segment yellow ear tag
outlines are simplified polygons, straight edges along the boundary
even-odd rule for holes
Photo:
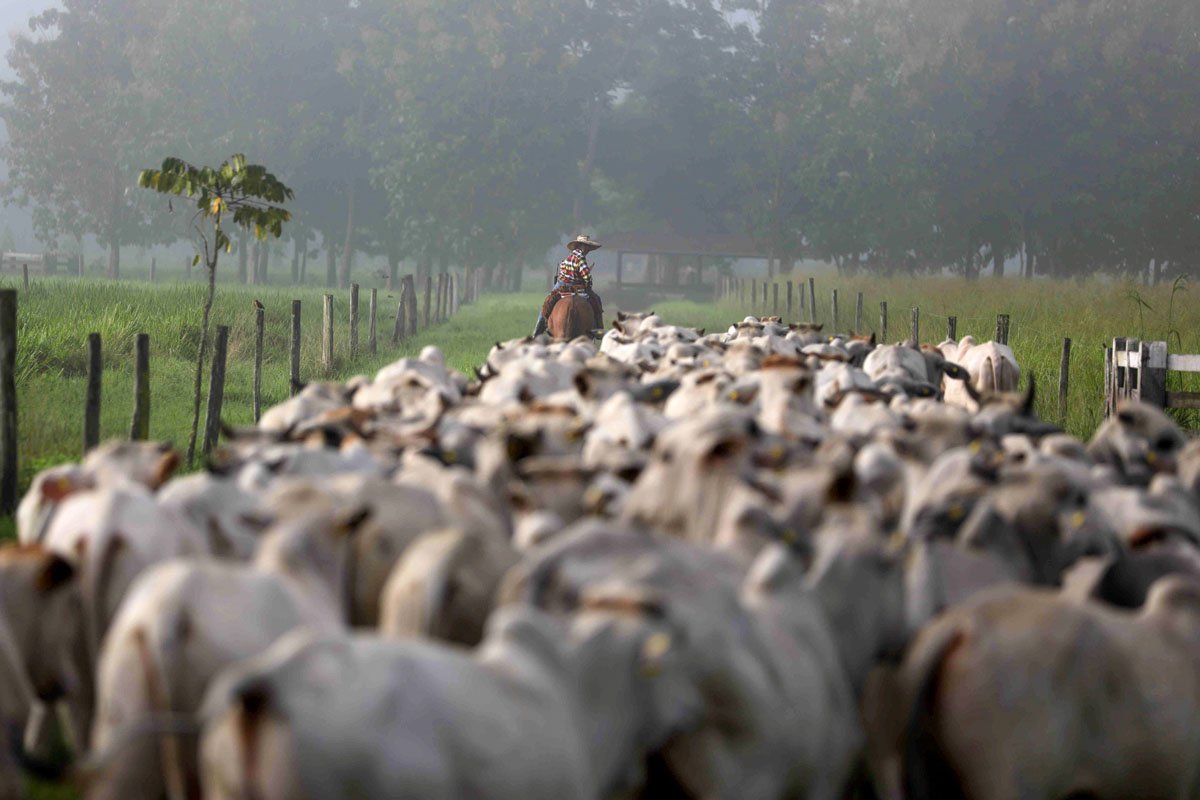
[[[656,400],[661,399],[664,393],[663,388],[659,386],[654,388],[651,394],[652,398]]]
[[[793,545],[797,543],[799,539],[799,534],[794,528],[788,527],[781,532],[781,537],[786,544]]]
[[[656,677],[660,672],[660,661],[670,649],[672,644],[671,638],[668,634],[660,632],[650,636],[643,645],[642,652],[643,663],[641,668],[642,674],[646,677]]]
[[[969,452],[973,455],[977,455],[981,451],[982,447],[982,442],[977,439],[972,441],[969,445]]]
[[[948,509],[947,514],[949,518],[952,522],[958,522],[962,520],[965,515],[965,509],[960,505],[955,504]]]
[[[453,464],[457,462],[457,452],[454,450],[447,450],[443,452],[443,461],[448,464]]]
[[[1156,453],[1152,451],[1146,452],[1145,459],[1144,459],[1147,464],[1152,465],[1156,464],[1158,457]]]
[[[1086,516],[1084,512],[1080,511],[1077,511],[1071,516],[1070,523],[1073,528],[1081,528],[1084,524],[1086,520]]]

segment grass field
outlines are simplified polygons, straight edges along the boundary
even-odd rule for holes
[[[136,333],[151,335],[152,438],[185,444],[190,416],[190,393],[203,287],[199,286],[51,279],[36,282],[19,300],[18,384],[20,423],[20,460],[23,484],[41,467],[79,457],[82,441],[87,333],[95,331],[102,335],[105,365],[102,420],[103,438],[127,436],[132,412],[132,355]],[[1200,311],[1185,287],[1149,289],[1119,284],[1088,284],[983,280],[972,284],[950,279],[888,280],[848,279],[838,282],[841,329],[853,326],[855,294],[864,292],[866,331],[879,330],[879,301],[889,302],[889,340],[907,336],[911,307],[920,306],[922,339],[936,342],[945,335],[947,315],[957,315],[959,335],[971,334],[982,340],[993,336],[996,313],[1011,314],[1010,342],[1024,370],[1035,373],[1040,387],[1039,410],[1045,418],[1061,422],[1076,435],[1087,436],[1101,420],[1102,348],[1114,335],[1169,340],[1172,352],[1200,352]],[[302,379],[324,378],[319,363],[321,289],[220,286],[213,321],[231,326],[224,418],[235,425],[252,421],[253,298],[260,299],[267,308],[263,389],[265,407],[286,398],[291,299],[303,301]],[[495,341],[527,333],[540,296],[533,294],[486,296],[454,318],[394,347],[390,342],[397,297],[380,291],[379,354],[366,354],[366,291],[362,297],[359,357],[348,358],[348,292],[335,294],[337,377],[367,373],[434,342],[443,348],[451,365],[469,373]],[[755,309],[728,302],[716,305],[674,302],[656,306],[669,321],[717,330]],[[1062,338],[1072,337],[1071,398],[1067,420],[1057,420],[1056,394]],[[818,288],[818,320],[829,323],[831,281]]]
[[[102,436],[127,437],[132,407],[132,357],[135,335],[143,331],[152,337],[152,438],[185,444],[190,414],[190,393],[203,287],[62,279],[38,281],[19,300],[18,382],[22,473],[25,481],[40,467],[80,457],[85,383],[86,334],[95,330],[103,336],[105,362]],[[879,331],[879,301],[889,302],[889,340],[907,336],[911,307],[920,306],[922,339],[937,342],[945,335],[947,315],[957,315],[959,335],[971,334],[982,340],[993,337],[996,313],[1011,314],[1010,342],[1024,371],[1034,373],[1043,389],[1037,405],[1043,418],[1058,421],[1056,392],[1062,338],[1073,338],[1070,407],[1065,426],[1076,435],[1088,437],[1102,415],[1102,346],[1116,335],[1169,340],[1172,352],[1200,352],[1200,311],[1185,287],[1146,289],[1130,285],[1003,281],[846,279],[838,282],[843,330],[853,325],[855,293],[864,292],[866,331]],[[265,406],[286,398],[290,300],[304,301],[302,375],[305,381],[322,377],[319,365],[321,289],[220,286],[213,322],[232,326],[224,417],[232,424],[250,424],[254,299],[260,299],[267,308],[263,391]],[[541,296],[537,294],[487,296],[452,319],[394,347],[389,343],[397,298],[380,291],[380,352],[366,355],[365,291],[363,295],[362,354],[351,362],[348,351],[348,293],[337,293],[336,378],[368,372],[432,343],[441,346],[452,366],[469,373],[494,342],[527,334]],[[729,302],[714,305],[670,301],[655,308],[668,322],[717,330],[758,309]],[[818,320],[829,323],[832,280],[818,286]],[[37,785],[31,795],[39,800],[74,797],[68,788]],[[1194,428],[1195,419],[1180,418]]]

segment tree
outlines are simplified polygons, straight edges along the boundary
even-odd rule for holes
[[[165,194],[195,199],[195,210],[189,221],[196,253],[192,264],[203,264],[207,271],[208,283],[202,312],[201,335],[194,382],[193,414],[186,457],[190,466],[194,459],[200,409],[202,376],[207,353],[210,315],[215,293],[216,272],[221,252],[230,252],[233,243],[224,224],[228,219],[233,227],[252,232],[259,241],[282,237],[283,223],[290,219],[290,213],[279,204],[292,200],[294,192],[262,166],[247,164],[244,155],[233,156],[216,168],[194,166],[178,158],[167,158],[159,169],[142,170],[138,179],[139,186]]]
[[[155,152],[162,137],[162,123],[132,69],[129,56],[145,30],[144,19],[133,0],[98,3],[81,0],[64,0],[62,9],[48,11],[30,21],[35,35],[16,38],[7,58],[16,78],[1,85],[6,98],[0,110],[10,138],[1,151],[10,171],[2,189],[7,200],[34,208],[35,230],[40,240],[52,243],[60,232],[76,237],[93,233],[109,249],[109,276],[119,278],[121,244],[148,243],[169,233],[169,228],[156,223],[152,211],[133,196],[135,161]]]

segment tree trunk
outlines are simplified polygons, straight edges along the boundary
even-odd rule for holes
[[[255,238],[251,254],[249,267],[245,281],[247,285],[256,285],[259,281],[261,258],[262,240]]]
[[[300,267],[299,277],[299,281],[302,285],[306,280],[308,253],[307,240],[305,240],[303,244]]]
[[[112,194],[110,200],[110,207],[108,225],[108,275],[110,279],[120,280],[120,221],[123,196],[120,168],[114,164],[112,175]]]
[[[1002,248],[995,244],[992,245],[993,276],[997,278],[1003,278],[1005,275],[1005,260]]]
[[[603,103],[601,97],[597,96],[592,99],[589,124],[587,145],[584,159],[580,166],[580,182],[579,189],[575,192],[573,202],[573,227],[578,228],[580,224],[582,215],[582,200],[590,184],[590,177],[593,170],[597,145],[599,127]]]
[[[110,237],[108,252],[108,265],[107,269],[108,275],[112,280],[120,280],[120,245],[114,234]]]
[[[328,242],[326,248],[327,263],[326,278],[326,286],[333,289],[337,284],[337,272],[336,255],[333,247],[332,242]]]
[[[202,377],[207,354],[210,317],[215,295],[216,270],[219,256],[218,252],[214,250],[211,261],[206,264],[208,271],[208,283],[202,316],[201,336],[193,385],[193,411],[186,456],[186,465],[191,466],[194,462],[200,413],[202,390]]]
[[[258,283],[265,285],[269,283],[269,271],[271,252],[270,240],[262,242],[260,267],[258,279]]]
[[[349,287],[351,271],[351,258],[353,250],[353,233],[356,191],[356,182],[351,179],[348,184],[347,217],[342,257],[341,270],[338,276],[338,287],[344,289]]]
[[[300,277],[300,251],[302,246],[297,235],[293,239],[293,251],[291,263],[291,283],[294,285],[299,283]]]
[[[394,290],[399,288],[398,275],[401,260],[397,250],[394,245],[389,245],[387,251],[388,273],[388,287]]]
[[[249,244],[247,234],[243,231],[239,237],[238,244],[238,256],[237,279],[239,283],[247,283],[247,263],[249,255]]]

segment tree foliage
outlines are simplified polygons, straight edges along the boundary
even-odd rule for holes
[[[208,273],[208,289],[202,309],[201,334],[193,388],[193,414],[186,458],[189,464],[193,462],[198,430],[203,372],[207,353],[211,311],[214,301],[217,269],[221,252],[231,252],[233,241],[226,226],[252,232],[261,241],[282,236],[284,223],[291,219],[290,212],[281,205],[293,198],[293,191],[262,166],[248,163],[244,155],[236,154],[215,167],[195,166],[177,157],[167,157],[159,168],[142,170],[137,178],[139,186],[159,193],[193,200],[195,208],[189,220],[196,252],[193,264],[203,263]]]
[[[838,4],[813,0],[312,0],[63,0],[60,9],[40,16],[8,54],[13,71],[0,112],[8,128],[6,200],[34,207],[41,238],[95,236],[111,246],[115,274],[119,247],[189,235],[134,192],[134,162],[175,153],[205,164],[234,149],[269,163],[297,193],[292,204],[298,248],[317,236],[330,255],[331,279],[347,283],[355,250],[414,260],[422,272],[447,263],[484,267],[533,259],[578,227],[751,233],[765,252],[786,261],[803,256],[831,259],[844,268],[884,272],[951,269],[972,277],[1017,258],[1027,274],[1186,272],[1200,268],[1200,121],[1200,4],[1186,0],[860,0]]]

